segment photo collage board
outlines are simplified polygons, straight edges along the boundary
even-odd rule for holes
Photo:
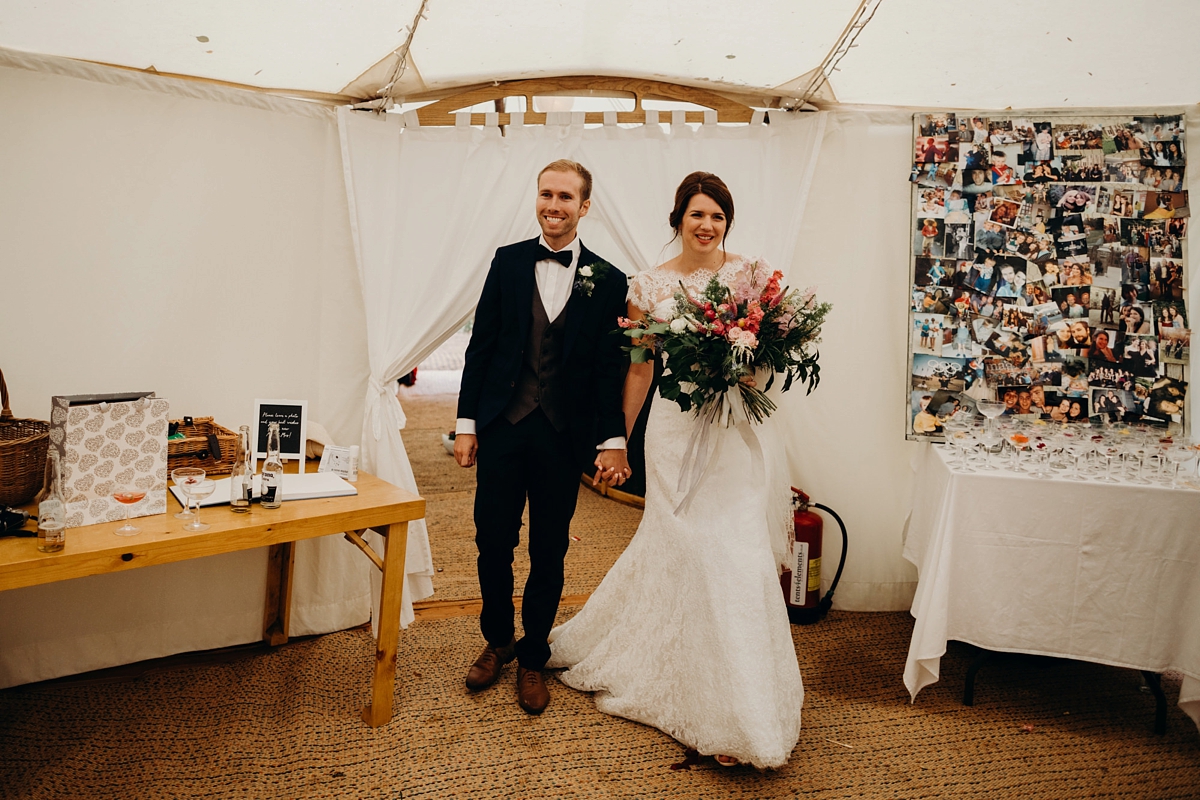
[[[908,439],[941,441],[945,420],[959,412],[974,416],[976,400],[1003,400],[1006,414],[1057,422],[1118,421],[1165,425],[1182,423],[1189,372],[1190,327],[1185,298],[1189,204],[1185,183],[1184,120],[1181,115],[1091,116],[969,113],[915,113],[912,187],[910,342],[910,384],[907,397]]]

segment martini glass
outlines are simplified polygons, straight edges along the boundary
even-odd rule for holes
[[[184,510],[174,515],[178,519],[192,520],[195,515],[190,511],[191,501],[191,488],[204,480],[206,472],[202,469],[191,467],[180,467],[171,472],[172,481],[184,494],[186,499]]]
[[[215,482],[211,480],[202,480],[197,483],[191,485],[188,492],[189,496],[196,504],[196,510],[192,519],[183,529],[190,532],[197,532],[208,530],[211,526],[199,521],[199,509],[201,501],[210,496],[215,489]]]
[[[134,535],[140,532],[140,528],[131,524],[129,516],[129,507],[141,501],[146,496],[146,491],[134,488],[125,488],[113,492],[112,497],[121,504],[124,512],[124,525],[114,531],[115,535],[126,536]]]

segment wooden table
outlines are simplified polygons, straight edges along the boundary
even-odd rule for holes
[[[267,589],[263,628],[263,640],[272,646],[287,642],[295,541],[340,533],[362,550],[382,572],[379,628],[372,684],[372,699],[361,715],[369,726],[377,727],[391,720],[408,522],[425,517],[425,500],[360,470],[356,495],[287,502],[273,511],[254,505],[248,514],[233,513],[224,505],[201,510],[201,521],[210,525],[209,530],[193,533],[182,530],[184,522],[172,516],[182,508],[168,491],[168,513],[134,519],[141,532],[128,538],[113,534],[121,521],[68,529],[65,548],[57,553],[38,553],[35,538],[0,538],[0,591],[262,547],[269,547]],[[386,539],[385,554],[381,559],[361,538],[368,527]]]

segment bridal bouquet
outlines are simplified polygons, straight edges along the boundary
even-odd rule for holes
[[[623,318],[618,322],[628,336],[639,342],[626,348],[635,364],[647,361],[660,349],[668,357],[658,390],[663,398],[678,403],[682,410],[714,418],[731,388],[740,393],[748,418],[759,423],[777,408],[765,392],[773,386],[777,372],[784,375],[783,391],[788,391],[796,380],[807,382],[809,394],[819,383],[817,343],[830,303],[817,303],[814,288],[802,292],[781,286],[782,272],[776,271],[769,276],[759,262],[752,262],[729,287],[712,278],[699,297],[694,297],[681,285],[672,298],[659,304],[647,317],[636,321]],[[762,389],[749,383],[758,368],[771,373]]]

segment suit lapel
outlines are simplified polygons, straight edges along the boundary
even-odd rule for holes
[[[518,314],[520,337],[519,341],[523,344],[527,340],[532,322],[532,303],[534,298],[536,277],[535,270],[536,261],[534,247],[537,243],[538,239],[533,239],[526,242],[519,262],[514,272],[516,306]]]
[[[590,298],[584,296],[573,287],[564,313],[566,314],[564,335],[563,362],[565,363],[579,334]],[[580,256],[572,275],[573,284],[579,267],[594,263],[597,259],[595,255],[580,243]]]

